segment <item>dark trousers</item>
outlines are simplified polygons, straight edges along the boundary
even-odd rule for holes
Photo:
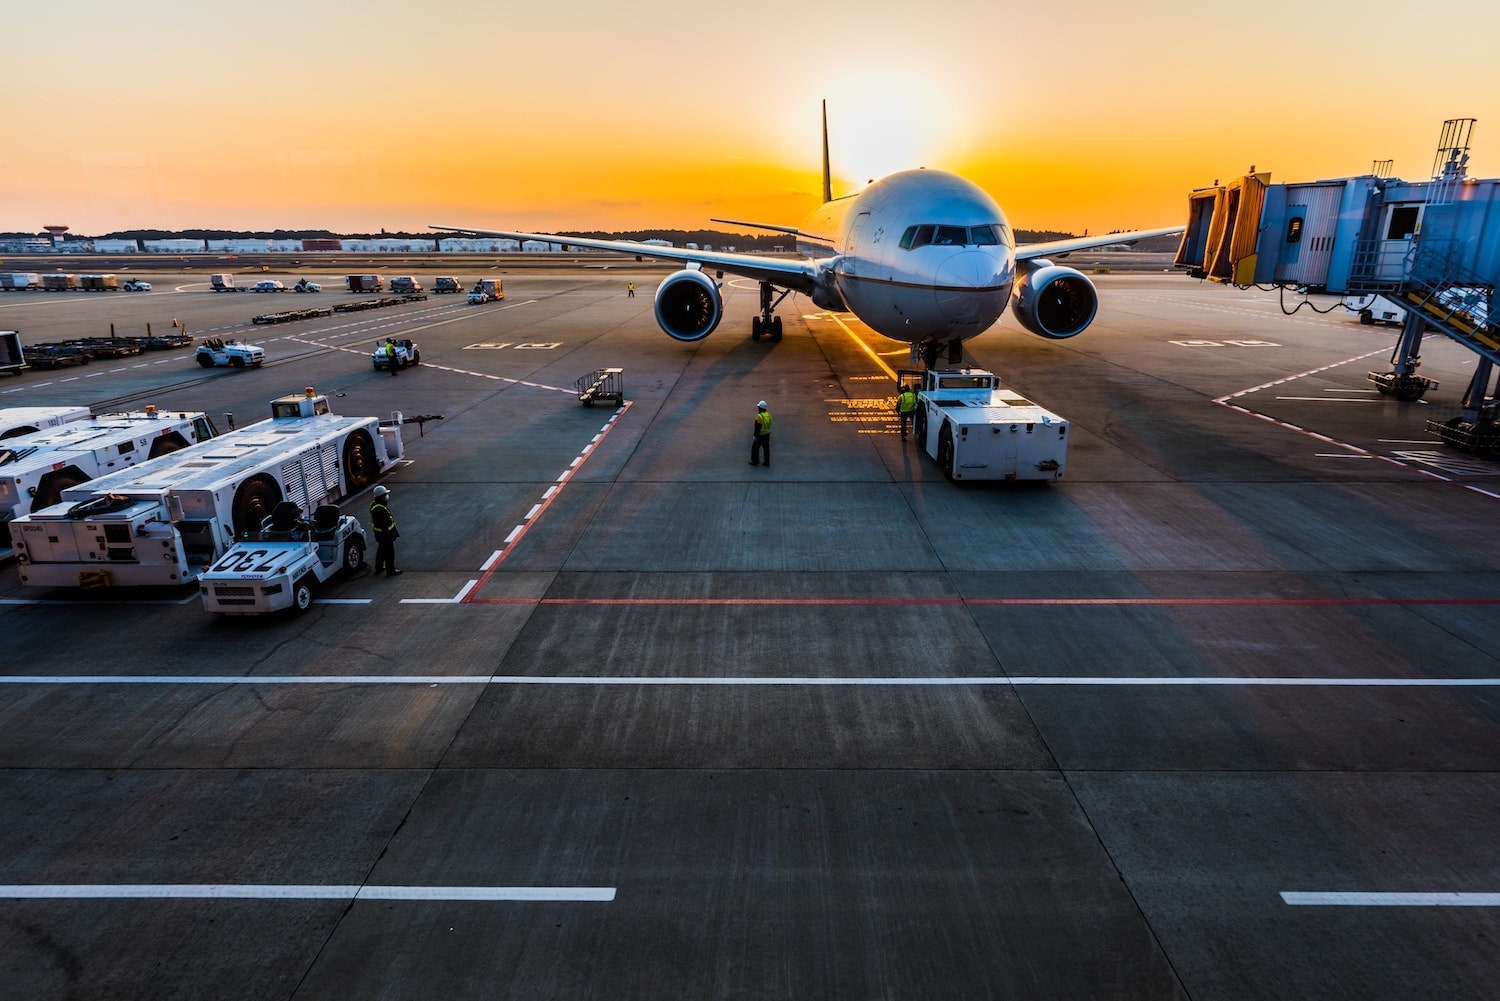
[[[763,461],[765,466],[770,466],[770,434],[753,436],[750,459],[752,463]]]
[[[903,440],[907,437],[908,429],[914,411],[903,412],[898,413],[900,428],[900,435]]]
[[[375,533],[377,543],[376,550],[374,568],[375,573],[395,571],[394,538],[390,533]]]

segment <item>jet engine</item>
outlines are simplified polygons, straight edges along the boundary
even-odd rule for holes
[[[722,316],[722,298],[715,281],[698,269],[683,269],[674,273],[664,280],[657,290],[654,301],[655,316],[662,330],[677,341],[691,342],[701,340],[716,328]]]
[[[1080,333],[1090,324],[1097,312],[1097,293],[1091,281],[1082,273],[1074,269],[1039,260],[1041,266],[1027,272],[1014,286],[1011,303],[1014,315],[1028,331],[1050,339],[1065,339]]]

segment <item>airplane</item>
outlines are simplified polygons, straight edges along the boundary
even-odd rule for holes
[[[673,248],[642,243],[435,225],[436,230],[619,252],[683,263],[656,289],[654,317],[666,335],[683,342],[697,342],[716,330],[724,313],[720,282],[726,271],[759,282],[760,309],[751,326],[751,339],[781,340],[783,323],[775,308],[792,292],[804,294],[820,309],[852,314],[880,335],[910,344],[912,362],[934,367],[941,351],[953,365],[962,362],[963,342],[987,330],[999,320],[1009,302],[1018,321],[1029,331],[1047,339],[1067,339],[1086,329],[1097,314],[1098,294],[1085,274],[1048,259],[1077,251],[1183,232],[1181,226],[1019,245],[997,201],[971,182],[952,173],[925,169],[904,170],[874,181],[855,195],[832,197],[826,100],[823,104],[823,203],[800,228],[724,219],[711,220],[793,235],[802,260]]]

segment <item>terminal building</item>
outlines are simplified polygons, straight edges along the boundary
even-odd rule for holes
[[[1189,200],[1189,218],[1174,262],[1193,276],[1240,286],[1270,286],[1356,297],[1389,304],[1402,326],[1388,372],[1371,372],[1368,377],[1381,393],[1409,403],[1420,399],[1435,382],[1417,374],[1422,337],[1430,331],[1448,337],[1480,356],[1457,418],[1427,426],[1448,444],[1491,458],[1500,458],[1500,408],[1491,385],[1495,365],[1500,363],[1500,316],[1493,307],[1500,270],[1500,179],[1475,179],[1466,175],[1474,118],[1445,121],[1430,180],[1413,182],[1371,174],[1299,183],[1270,184],[1268,175],[1252,171],[1230,183],[1193,191]]]

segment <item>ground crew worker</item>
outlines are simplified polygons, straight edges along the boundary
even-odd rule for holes
[[[900,435],[902,442],[907,439],[908,426],[916,409],[917,403],[917,396],[908,385],[902,383],[896,402],[895,408],[899,419]]]
[[[627,297],[635,297],[635,287],[633,282],[627,284]]]
[[[388,338],[385,347],[385,351],[388,362],[390,374],[394,376],[399,374],[398,370],[397,349],[395,344],[393,338]]]
[[[390,491],[383,485],[378,485],[374,488],[372,501],[369,508],[372,529],[377,542],[374,571],[377,575],[383,571],[387,577],[402,573],[395,565],[394,541],[398,536],[395,520],[389,506]]]
[[[771,463],[770,442],[772,419],[766,402],[762,400],[757,405],[757,413],[755,418],[754,435],[752,441],[750,464],[769,467]],[[761,453],[764,457],[764,462],[758,457]]]

